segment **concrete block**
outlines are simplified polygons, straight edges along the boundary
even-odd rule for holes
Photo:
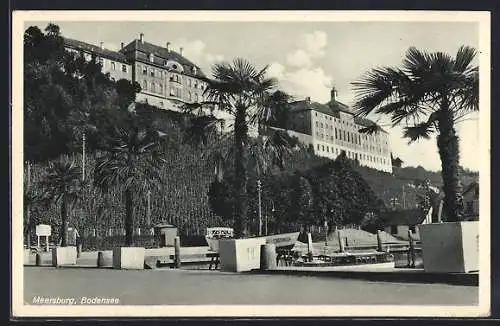
[[[68,246],[66,247],[57,247],[52,249],[52,266],[56,267],[60,266],[71,265],[76,265],[77,259],[77,248],[74,246]]]
[[[113,269],[144,269],[145,255],[145,247],[119,247],[113,249]]]
[[[455,222],[437,223],[420,225],[419,229],[421,240],[424,269],[426,272],[447,273],[466,273],[474,271],[478,271],[479,253],[479,226],[477,221],[467,221],[465,222]]]
[[[240,272],[249,271],[260,268],[260,253],[262,245],[266,244],[266,240],[263,236],[258,238],[238,239],[221,239],[219,243],[220,267],[221,271],[234,272]]]

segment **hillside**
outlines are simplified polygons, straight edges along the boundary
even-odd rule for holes
[[[207,149],[190,145],[183,142],[182,125],[182,115],[174,112],[155,109],[149,106],[140,114],[147,114],[153,117],[157,126],[168,135],[171,145],[165,154],[167,161],[161,176],[162,190],[151,194],[151,216],[149,224],[147,213],[147,194],[136,194],[134,200],[137,217],[136,226],[141,228],[143,234],[148,227],[162,221],[176,225],[183,234],[203,234],[207,226],[228,224],[210,211],[207,194],[210,184],[214,178],[214,167],[207,159]],[[92,234],[94,227],[99,235],[120,234],[123,227],[124,208],[122,202],[122,193],[119,187],[112,189],[106,196],[96,196],[99,192],[90,182],[84,190],[82,204],[75,211],[72,221],[86,235]],[[427,171],[421,167],[415,168],[409,167],[397,169],[393,175],[361,166],[354,167],[360,173],[380,199],[389,207],[393,197],[399,198],[399,204],[414,207],[416,203],[416,192],[414,185],[428,178],[437,187],[441,187],[441,176],[437,173]],[[285,160],[285,171],[299,170],[303,171],[326,162],[328,160],[313,155],[306,150],[295,152]],[[47,222],[55,226],[59,224],[59,213],[54,204],[48,207],[38,204],[32,207],[32,224]],[[31,185],[37,192],[37,182],[44,177],[47,164],[41,163],[31,166]],[[95,163],[94,154],[88,154],[86,163],[88,180],[92,180],[92,170]],[[478,174],[464,173],[462,182],[469,182]],[[81,164],[81,154],[73,154],[75,161]]]

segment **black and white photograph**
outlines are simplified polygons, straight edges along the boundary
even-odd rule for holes
[[[14,317],[134,317],[188,316],[267,317],[284,316],[465,317],[489,316],[490,308],[490,12],[363,11],[14,11],[12,25],[12,309]]]

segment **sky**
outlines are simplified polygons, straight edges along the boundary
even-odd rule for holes
[[[378,66],[399,66],[408,48],[414,46],[421,50],[446,52],[454,56],[461,44],[479,48],[479,28],[476,22],[278,22],[200,22],[156,21],[152,22],[126,21],[104,22],[51,21],[60,26],[62,35],[97,45],[102,41],[105,48],[118,50],[121,42],[127,44],[143,33],[145,41],[164,46],[168,41],[172,49],[177,50],[182,46],[184,56],[199,65],[207,75],[211,75],[211,67],[215,62],[230,61],[237,56],[247,59],[261,69],[268,64],[268,75],[278,79],[280,88],[299,100],[309,96],[314,101],[325,103],[330,100],[330,88],[335,85],[338,100],[349,105],[353,103],[355,95],[350,84],[357,80],[366,72]],[[437,171],[441,168],[435,137],[410,144],[402,137],[402,128],[385,128],[389,132],[393,154],[403,160],[403,166],[422,166],[428,170]],[[460,139],[461,165],[472,170],[478,171],[479,114],[473,114],[456,126]],[[26,22],[25,27],[36,25],[43,29],[49,21]],[[376,121],[381,117],[369,116],[372,120]],[[381,123],[388,122],[382,118]]]

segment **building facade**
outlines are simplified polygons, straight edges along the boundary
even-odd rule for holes
[[[109,73],[111,80],[116,81],[122,79],[132,80],[132,66],[127,59],[122,53],[105,49],[102,43],[98,46],[72,39],[64,38],[64,45],[66,50],[78,54],[83,54],[84,58],[89,61],[91,60],[92,56],[95,56],[97,61],[102,65],[102,73]]]
[[[132,65],[132,79],[141,85],[142,92],[137,96],[137,101],[143,101],[160,108],[175,110],[179,109],[181,105],[188,103],[203,102],[203,93],[207,86],[205,75],[199,67],[187,59],[182,54],[182,48],[177,52],[171,49],[169,41],[163,47],[146,42],[144,38],[144,34],[141,33],[139,39],[134,40],[125,46],[121,48],[120,53],[123,54]]]
[[[331,100],[327,103],[323,104],[315,102],[311,102],[310,98],[292,103],[291,115],[287,128],[293,131],[294,137],[298,133],[305,135],[297,138],[303,142],[312,145],[316,155],[334,159],[344,150],[348,158],[358,161],[361,165],[387,172],[392,173],[391,150],[388,132],[382,131],[371,135],[359,132],[360,129],[372,125],[372,121],[354,116],[349,107],[336,99],[336,89],[331,90]]]
[[[183,104],[200,102],[204,100],[204,92],[207,86],[207,79],[201,68],[183,56],[183,51],[181,47],[178,52],[171,49],[170,43],[166,41],[165,48],[145,41],[145,36],[141,33],[139,37],[126,45],[122,43],[119,51],[113,51],[105,48],[102,43],[98,46],[64,37],[65,50],[81,54],[89,61],[94,55],[101,64],[103,73],[109,73],[111,80],[116,81],[120,79],[125,79],[137,82],[141,87],[141,91],[136,97],[136,102],[144,102],[161,109],[176,111],[181,111]],[[214,113],[218,118],[226,121],[222,130],[229,130],[232,118],[227,112],[215,111]]]

